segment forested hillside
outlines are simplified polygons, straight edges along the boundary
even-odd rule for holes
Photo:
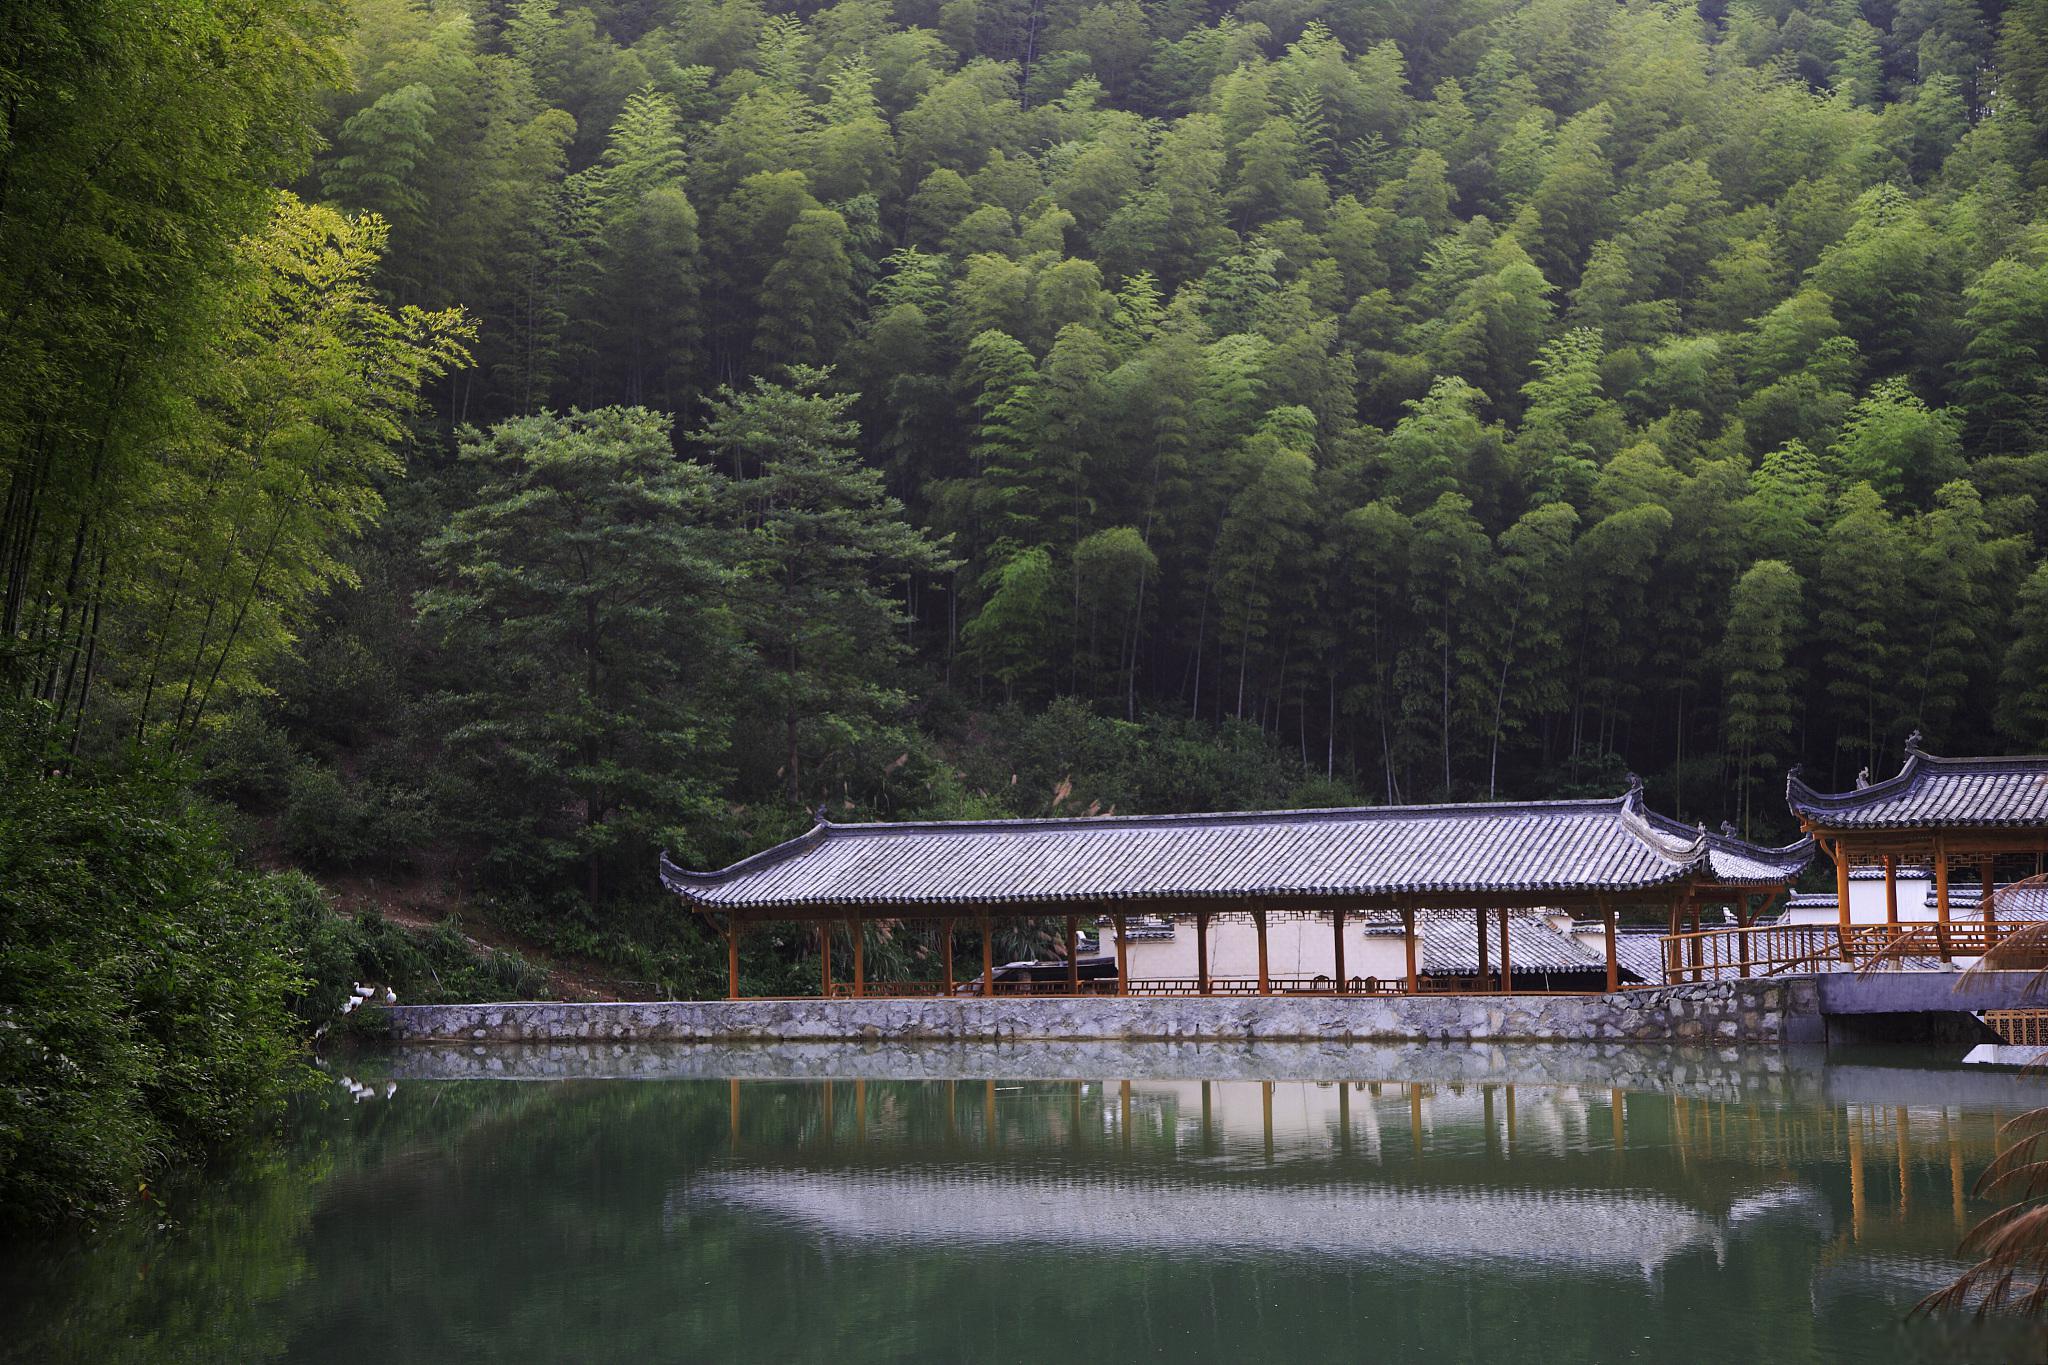
[[[1834,784],[1893,764],[1910,729],[1946,753],[2048,745],[2048,573],[2038,568],[2048,453],[2044,453],[2048,12],[1987,4],[1246,3],[859,0],[782,8],[744,1],[464,7],[357,3],[350,94],[334,100],[309,193],[391,223],[381,282],[396,301],[477,318],[476,362],[434,390],[446,418],[481,426],[547,409],[633,404],[672,414],[696,484],[747,480],[792,423],[883,473],[907,523],[947,537],[946,562],[901,558],[916,695],[956,710],[1077,698],[1099,717],[1243,723],[1375,802],[1612,788],[1628,766],[1666,809],[1779,833],[1783,769],[1801,759]],[[780,672],[756,621],[757,686],[690,741],[731,734],[713,788],[804,808],[824,798],[892,812],[979,797],[890,777],[867,731],[900,709],[836,704],[875,683],[874,654]],[[835,609],[739,556],[771,619]],[[1001,809],[1044,810],[1049,788],[988,793]],[[704,629],[721,594],[701,591],[676,628]],[[798,405],[785,386],[848,400]]]
[[[283,1005],[312,1021],[385,942],[373,927],[306,929],[316,889],[250,869],[303,868],[373,904],[395,884],[530,943],[588,954],[666,990],[706,989],[710,952],[654,884],[655,850],[714,864],[833,818],[1061,813],[1610,793],[1637,771],[1660,809],[1772,838],[1789,832],[1780,783],[1794,761],[1827,786],[1893,767],[1912,729],[1937,753],[2048,747],[2048,3],[1944,0],[1668,4],[1598,0],[848,0],[824,6],[740,0],[48,0],[0,18],[0,624],[11,803],[0,809],[0,1014],[44,1022],[0,1034],[16,1115],[86,1094],[45,1043],[80,1022],[58,964],[93,977],[100,1009],[155,1047],[197,1049],[183,1030],[240,1009],[255,1037],[197,1099],[146,1093],[172,1142],[265,1095]],[[227,982],[246,948],[261,1000],[192,1007],[181,971]],[[798,940],[757,968],[801,990]],[[92,909],[117,898],[141,928],[109,934]],[[25,897],[25,868],[67,875]]]

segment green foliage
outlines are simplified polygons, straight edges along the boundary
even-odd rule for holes
[[[666,832],[708,812],[717,775],[705,760],[721,738],[735,627],[729,612],[708,604],[727,584],[729,549],[713,524],[721,481],[702,466],[674,459],[666,419],[634,407],[515,419],[463,437],[463,455],[482,476],[477,495],[426,548],[442,582],[421,594],[419,610],[440,639],[466,659],[463,690],[447,699],[455,724],[446,741],[473,776],[475,798],[491,811],[501,845],[491,861],[548,885],[575,871],[592,901],[602,899],[610,879],[645,867]]]
[[[238,870],[210,820],[188,802],[173,774],[152,769],[107,778],[60,767],[47,708],[14,709],[0,727],[0,1222],[40,1221],[104,1208],[175,1161],[227,1141],[272,1114],[298,1071],[290,1003],[300,990],[291,880]]]

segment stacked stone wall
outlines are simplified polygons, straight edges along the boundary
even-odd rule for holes
[[[392,1007],[391,1034],[400,1042],[685,1042],[994,1041],[1345,1042],[1386,1041],[1673,1042],[1715,1046],[1822,1041],[1818,991],[1811,977],[1692,984],[1595,996],[1223,997],[820,1000],[816,999],[615,1003],[521,1003]]]

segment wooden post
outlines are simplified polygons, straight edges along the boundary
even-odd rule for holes
[[[1118,975],[1117,994],[1123,996],[1129,993],[1126,925],[1125,915],[1118,913],[1113,916],[1113,923],[1116,940],[1116,951]]]
[[[1937,836],[1934,849],[1937,902],[1937,940],[1940,958],[1945,964],[1952,960],[1949,935],[1950,914],[1949,869],[1945,841]]]
[[[828,920],[820,920],[818,927],[819,943],[821,962],[821,998],[831,998],[832,992],[830,929],[832,923]]]
[[[1501,971],[1501,989],[1503,993],[1512,993],[1513,986],[1509,930],[1509,909],[1503,906],[1499,912],[1500,957]]]
[[[1252,912],[1256,932],[1258,968],[1258,993],[1262,996],[1271,994],[1270,985],[1266,916],[1264,908],[1255,908]]]
[[[1981,890],[1980,917],[1984,927],[1985,941],[1987,948],[1992,941],[1992,933],[1995,923],[1994,898],[1995,892],[1995,858],[1987,856],[1980,859]]]
[[[1665,970],[1667,984],[1678,984],[1684,980],[1683,964],[1684,944],[1676,938],[1684,929],[1684,902],[1682,896],[1674,898],[1670,909],[1669,930],[1672,939],[1667,946]]]
[[[739,927],[737,921],[729,917],[726,934],[727,940],[728,1000],[739,1000],[738,965],[738,941]]]
[[[853,960],[854,978],[853,993],[856,998],[861,998],[865,994],[863,933],[859,914],[856,910],[849,923],[853,949]]]
[[[1617,948],[1617,928],[1616,913],[1612,906],[1603,903],[1601,907],[1602,914],[1606,965],[1606,987],[1609,992],[1616,992],[1620,987]]]
[[[950,998],[955,992],[954,969],[954,921],[950,916],[942,919],[942,932],[943,950],[942,954],[943,990],[945,995]]]
[[[1208,941],[1208,911],[1198,909],[1195,913],[1197,937],[1198,967],[1197,979],[1199,994],[1206,996],[1211,994],[1211,986]]]
[[[993,970],[993,953],[990,918],[984,914],[979,917],[979,924],[983,965],[983,996],[992,997],[996,994]]]
[[[1489,929],[1487,912],[1483,908],[1475,909],[1478,979],[1477,988],[1485,991],[1490,988],[1489,943]]]
[[[1887,926],[1895,929],[1900,924],[1896,872],[1896,857],[1890,853],[1882,856],[1885,879],[1886,917]]]
[[[1739,977],[1746,979],[1751,975],[1751,936],[1748,931],[1751,925],[1750,900],[1747,893],[1737,895],[1734,906],[1738,929],[1743,931],[1739,937]]]
[[[1333,991],[1340,996],[1346,993],[1344,929],[1344,910],[1340,905],[1332,909],[1333,941]]]
[[[1401,909],[1405,946],[1406,986],[1407,992],[1412,995],[1419,993],[1419,977],[1414,908],[1412,904],[1404,904]]]
[[[1851,919],[1849,865],[1841,840],[1837,839],[1833,844],[1832,853],[1836,863],[1838,902],[1838,927],[1841,955],[1844,962],[1852,962],[1851,939]]]
[[[1077,916],[1069,913],[1065,918],[1065,941],[1069,995],[1079,995],[1079,988],[1077,934]]]
[[[1687,902],[1691,947],[1692,981],[1704,981],[1704,943],[1701,934],[1700,904],[1696,895],[1688,895]]]

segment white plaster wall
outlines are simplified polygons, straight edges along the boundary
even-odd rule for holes
[[[1329,918],[1274,917],[1267,922],[1268,970],[1271,977],[1313,977],[1334,975],[1334,941]],[[1197,932],[1192,917],[1177,920],[1172,940],[1133,939],[1126,949],[1131,980],[1198,977]],[[1405,948],[1400,935],[1367,934],[1365,921],[1356,916],[1345,917],[1345,972],[1347,977],[1405,977]],[[1256,978],[1259,972],[1255,925],[1246,920],[1212,919],[1208,928],[1209,972],[1212,977]],[[1114,953],[1114,930],[1106,924],[1102,929],[1104,952]]]

